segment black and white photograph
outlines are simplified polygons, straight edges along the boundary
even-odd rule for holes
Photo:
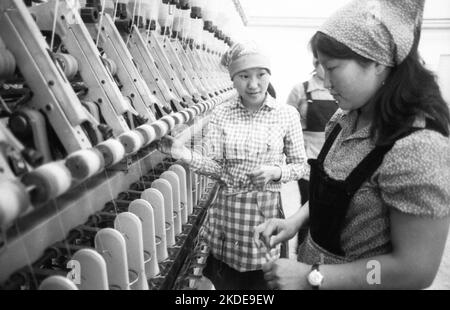
[[[156,302],[174,306],[269,305],[298,301],[305,294],[292,291],[450,290],[450,0],[0,0],[0,294],[10,291],[107,291],[114,290],[143,291]]]

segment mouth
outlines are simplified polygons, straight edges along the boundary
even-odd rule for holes
[[[257,96],[261,93],[260,92],[256,92],[252,93],[247,92],[248,95],[251,96]]]

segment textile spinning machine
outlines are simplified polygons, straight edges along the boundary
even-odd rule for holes
[[[215,22],[220,5],[219,1],[206,0],[48,0],[1,0],[0,8],[0,289],[122,289],[196,289],[208,248],[200,242],[198,233],[214,193],[214,182],[189,170],[186,166],[157,151],[156,144],[165,134],[180,137],[189,146],[199,152],[206,152],[202,142],[212,109],[236,96],[226,71],[220,64],[220,56],[233,42],[220,28],[221,22]]]

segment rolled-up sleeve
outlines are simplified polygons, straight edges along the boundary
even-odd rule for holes
[[[205,175],[216,180],[220,180],[223,173],[223,162],[224,158],[223,153],[223,135],[220,123],[220,113],[214,112],[213,113],[207,128],[207,133],[203,144],[205,147],[205,154],[202,154],[196,151],[192,150],[192,159],[189,165],[194,172]]]

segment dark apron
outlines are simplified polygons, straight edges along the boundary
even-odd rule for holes
[[[317,159],[309,159],[308,162],[311,166],[310,179],[309,216],[310,233],[313,241],[326,250],[336,255],[345,256],[340,240],[344,222],[351,200],[356,192],[367,179],[371,177],[381,164],[386,153],[391,150],[395,142],[385,146],[377,146],[366,156],[344,181],[337,180],[330,178],[324,170],[323,163],[330,149],[341,130],[341,126],[337,124],[326,141]],[[437,131],[443,134],[431,121],[427,120],[426,128]],[[412,128],[396,140],[403,138],[422,128]]]
[[[312,99],[311,93],[307,91],[309,84],[307,80],[303,85],[308,105],[306,119],[306,127],[303,131],[318,132],[324,132],[327,123],[336,111],[338,107],[335,100],[320,100]]]
[[[305,95],[306,95],[307,103],[306,127],[303,131],[316,132],[324,132],[326,125],[330,119],[336,111],[338,107],[335,100],[318,100],[312,99],[311,93],[308,90],[309,83],[306,80],[303,84]],[[298,182],[299,189],[301,197],[301,204],[304,205],[309,199],[309,181],[301,178]],[[300,243],[302,242],[307,233],[307,229],[303,230],[299,236],[298,241]]]

